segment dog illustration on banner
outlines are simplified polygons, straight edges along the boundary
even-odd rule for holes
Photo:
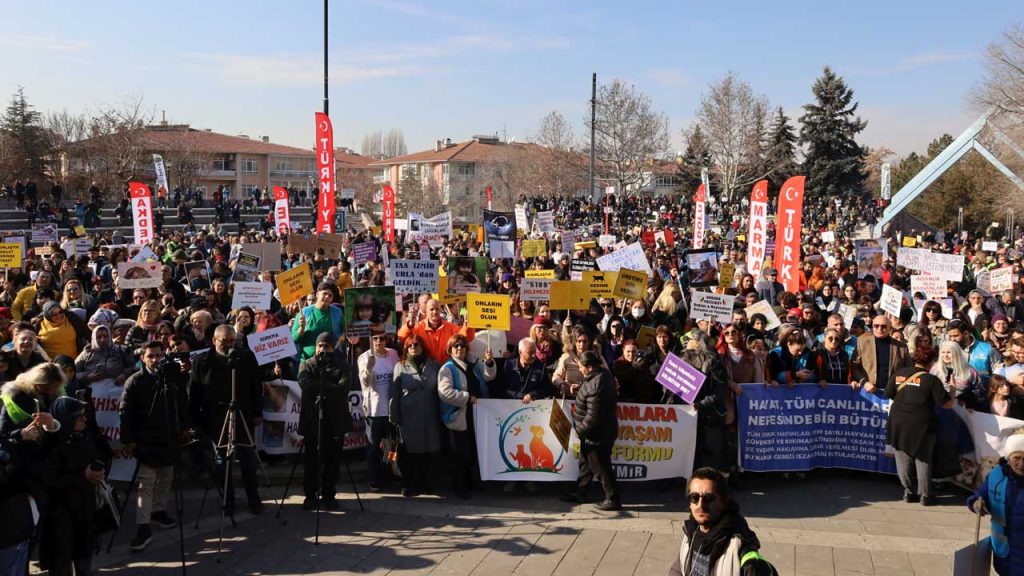
[[[546,440],[548,430],[542,426],[530,425],[526,431],[521,424],[530,420],[534,411],[543,411],[550,408],[538,406],[527,406],[514,412],[505,419],[496,422],[499,428],[499,448],[508,473],[521,472],[545,472],[556,474],[563,469],[562,461],[566,456],[565,452],[558,443],[554,441],[555,452]]]

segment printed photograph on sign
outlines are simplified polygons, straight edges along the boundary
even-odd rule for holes
[[[397,316],[395,312],[395,287],[378,287],[349,288],[344,290],[345,308],[345,315],[344,320],[347,336],[354,337],[365,337],[370,335],[372,331],[377,331],[392,334],[397,331]]]
[[[869,274],[876,278],[881,278],[883,271],[884,249],[877,241],[871,240],[859,240],[855,242],[855,247],[858,269],[858,278],[863,278]]]
[[[698,287],[707,286],[717,286],[719,283],[719,253],[714,249],[702,249],[700,250],[693,250],[685,252],[685,259],[688,270],[687,271],[690,286]]]
[[[260,257],[242,252],[239,254],[234,266],[234,270],[231,278],[233,282],[250,282],[257,281],[260,261]]]
[[[516,225],[514,213],[498,212],[493,212],[485,210],[484,214],[483,223],[489,251],[489,255],[493,258],[515,258]]]
[[[485,282],[488,259],[483,257],[462,257],[449,258],[447,273],[448,295],[462,295],[474,292],[481,292]]]
[[[186,284],[192,292],[197,292],[198,290],[211,288],[209,264],[206,260],[185,263],[186,279]]]
[[[121,262],[117,264],[118,282],[118,286],[122,289],[149,288],[156,288],[163,284],[162,264],[155,262],[138,263],[136,262]]]

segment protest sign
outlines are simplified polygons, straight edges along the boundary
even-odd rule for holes
[[[282,269],[281,263],[280,244],[276,242],[263,242],[259,243],[245,243],[241,244],[241,252],[253,255],[259,258],[258,271],[272,271],[276,272]]]
[[[852,327],[853,322],[857,317],[857,308],[854,306],[844,304],[840,304],[839,307],[838,312],[843,318],[845,328],[849,331]]]
[[[740,456],[740,463],[744,469],[757,472],[789,472],[806,471],[816,468],[843,468],[891,474],[895,472],[894,460],[884,455],[886,447],[887,402],[866,393],[862,394],[846,385],[832,384],[823,389],[818,384],[798,384],[791,388],[767,387],[762,384],[745,384],[741,395],[737,395]]]
[[[529,224],[526,210],[525,206],[520,205],[516,205],[514,210],[517,228],[522,231],[526,231],[529,230]]]
[[[997,252],[999,248],[998,246],[998,242],[992,241],[983,241],[982,246],[982,251],[991,252]]]
[[[875,240],[859,240],[855,242],[856,260],[858,267],[858,278],[862,278],[868,275],[873,275],[876,279],[881,278],[885,256],[883,247]]]
[[[113,379],[101,379],[88,384],[91,391],[90,395],[95,413],[95,418],[99,433],[110,443],[110,448],[114,450],[114,456],[108,476],[108,480],[125,481],[130,481],[134,474],[136,463],[135,458],[125,458],[121,451],[124,445],[121,441],[119,408],[124,389],[123,385],[118,386]]]
[[[144,262],[159,261],[160,259],[154,251],[148,246],[142,246],[136,255],[131,258],[131,261],[136,262]]]
[[[486,329],[493,329],[506,331],[510,329],[510,317],[511,309],[509,296],[502,294],[490,294],[472,293],[467,295],[467,323],[471,328]]]
[[[520,299],[524,301],[530,301],[537,302],[550,300],[551,285],[553,280],[549,278],[525,278],[521,281],[520,290]]]
[[[419,220],[420,231],[413,236],[417,243],[421,243],[425,240],[431,248],[436,248],[442,246],[444,242],[453,237],[451,212],[447,211],[436,215],[428,219]]]
[[[611,298],[617,277],[617,272],[591,271],[583,272],[583,282],[586,284],[592,298]]]
[[[730,262],[723,262],[720,267],[720,275],[718,285],[719,287],[724,289],[732,286],[736,268],[736,265]]]
[[[754,314],[763,314],[767,320],[767,324],[763,331],[771,331],[781,326],[781,322],[771,305],[765,300],[761,300],[744,309],[745,314],[749,324]]]
[[[446,276],[439,276],[438,291],[432,296],[436,299],[443,305],[456,304],[465,300],[465,296],[458,294],[451,294],[448,289],[449,283],[449,278]]]
[[[634,300],[641,300],[645,296],[648,279],[648,274],[641,271],[636,271],[624,268],[620,268],[617,273],[616,281],[613,287],[612,295],[617,298],[624,298]]]
[[[302,397],[302,393],[296,381],[286,380],[275,380],[263,383],[264,393],[263,422],[254,432],[258,449],[268,454],[291,454],[299,452],[302,442],[302,436],[298,434]],[[354,428],[344,436],[343,445],[344,450],[363,449],[368,443],[366,435],[364,413],[362,407],[363,400],[361,390],[357,389],[348,393],[349,411],[352,417]]]
[[[163,274],[162,265],[158,262],[119,262],[117,266],[118,278],[118,286],[122,289],[149,288],[155,288],[163,285]]]
[[[447,279],[448,277],[447,291],[448,295],[461,295],[473,292],[481,292],[484,285],[488,263],[488,259],[484,257],[470,257],[461,256],[448,259]]]
[[[0,244],[0,268],[20,268],[22,264],[22,252],[23,248],[22,243],[4,242]]]
[[[656,381],[668,390],[681,398],[689,404],[693,403],[706,378],[704,373],[690,365],[674,354],[670,352],[666,358],[656,376]]]
[[[963,254],[946,254],[932,253],[928,260],[926,266],[930,274],[938,276],[949,282],[960,282],[963,280],[964,258]]]
[[[587,271],[593,271],[597,269],[597,264],[594,260],[579,258],[575,258],[571,260],[570,267],[570,279],[579,281],[583,279],[583,273]]]
[[[615,235],[600,235],[598,239],[598,243],[599,247],[606,247],[611,246],[615,244],[617,240]]]
[[[597,259],[597,263],[600,269],[604,271],[615,272],[622,268],[646,272],[648,275],[653,274],[641,244],[635,242],[621,249],[602,256]]]
[[[72,228],[72,229],[75,235],[78,236],[84,236],[88,233],[87,232],[85,227],[81,225],[77,225]]]
[[[270,310],[273,287],[271,283],[267,282],[243,281],[243,282],[233,282],[233,291],[231,307],[236,310],[243,306],[247,306],[255,310]]]
[[[549,422],[549,427],[563,449],[567,451],[569,449],[572,431],[572,425],[561,405],[564,401],[560,401],[556,399],[552,399],[551,416]]]
[[[410,293],[417,294],[438,292],[439,274],[438,261],[430,260],[390,260],[390,266],[392,282],[396,293],[403,294]]]
[[[330,259],[339,259],[343,246],[343,238],[340,234],[324,233],[318,236],[316,240],[317,249],[323,249],[325,258]],[[345,214],[341,210],[338,214]],[[343,225],[340,229],[344,229]]]
[[[241,252],[235,262],[232,278],[232,282],[252,282],[258,280],[258,273],[261,257]]]
[[[392,285],[368,287],[348,288],[344,290],[345,307],[344,312],[344,321],[346,337],[368,337],[373,332],[392,334],[397,332],[397,323],[395,289]]]
[[[826,231],[822,232],[820,236],[822,241],[827,243],[831,243],[835,242],[835,235],[834,231]]]
[[[287,324],[247,335],[247,344],[249,348],[255,355],[257,362],[260,366],[279,360],[292,357],[298,353],[291,333],[291,329]]]
[[[561,240],[562,252],[568,254],[572,254],[574,251],[575,235],[573,231],[561,231]]]
[[[549,211],[539,212],[536,215],[536,221],[538,228],[541,233],[556,233],[557,229],[555,228],[553,212]]]
[[[654,328],[649,326],[641,326],[637,334],[635,341],[638,348],[645,349],[655,344],[655,335],[656,333]]]
[[[515,258],[515,242],[517,234],[517,229],[513,213],[483,210],[483,224],[489,256],[493,258]]]
[[[879,305],[880,309],[891,314],[895,317],[899,317],[902,304],[902,293],[898,290],[887,284],[883,284],[881,297]]]
[[[554,281],[551,283],[550,296],[550,308],[553,310],[585,310],[589,309],[590,298],[585,284],[580,281]]]
[[[282,306],[286,307],[313,292],[312,275],[311,265],[307,262],[295,267],[278,275],[276,280],[279,296]]]
[[[45,243],[58,241],[58,228],[56,224],[46,223],[48,224],[33,224],[31,231],[31,238],[33,242]]]
[[[911,293],[915,295],[919,293],[923,293],[927,299],[940,299],[947,296],[947,285],[946,281],[939,277],[928,274],[917,274],[910,277]]]
[[[897,248],[897,265],[902,266],[908,269],[921,271],[926,269],[928,265],[928,260],[931,255],[931,251],[927,249],[902,247]]]
[[[709,249],[694,250],[688,251],[685,255],[689,285],[694,287],[707,286],[719,286],[719,254],[715,249],[707,248]]]
[[[917,246],[917,238],[914,236],[904,236],[901,243],[903,247],[910,247],[912,248]]]
[[[546,269],[548,270],[525,270],[524,277],[528,279],[555,279],[555,270]]]
[[[990,284],[989,293],[997,293],[1006,290],[1011,290],[1013,286],[1013,280],[1012,267],[1004,267],[990,270]]]
[[[733,302],[735,301],[735,296],[721,295],[705,292],[695,291],[692,294],[690,309],[691,317],[697,320],[702,319],[706,319],[726,324],[730,322],[732,317]]]
[[[535,240],[523,240],[521,247],[521,255],[523,258],[538,257],[546,255],[547,251],[546,241],[542,239]]]
[[[376,260],[377,256],[377,247],[375,243],[371,241],[367,241],[354,244],[352,249],[353,267],[358,267],[367,262]]]
[[[288,251],[296,254],[304,254],[311,255],[315,254],[317,246],[317,241],[315,237],[296,233],[288,235],[287,248]]]

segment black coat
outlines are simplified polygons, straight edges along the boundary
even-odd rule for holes
[[[526,369],[520,365],[519,357],[507,359],[501,377],[494,383],[489,383],[489,389],[493,398],[520,399],[529,394],[534,400],[553,397],[556,392],[543,363],[536,359]]]
[[[325,438],[339,439],[354,428],[349,408],[348,395],[350,388],[350,369],[343,355],[337,351],[323,358],[316,356],[301,362],[298,375],[298,384],[302,393],[302,401],[300,414],[299,433],[305,437],[317,437],[317,416],[316,395],[323,392],[324,398],[322,429]]]
[[[616,409],[617,397],[614,379],[608,369],[598,369],[582,382],[577,392],[575,407],[572,415],[577,433],[581,440],[604,445],[611,446],[617,437],[618,425]]]
[[[227,403],[231,400],[233,371],[228,364],[228,358],[211,350],[193,361],[189,390],[190,415],[192,423],[203,429],[211,438],[220,431],[227,413]],[[262,417],[263,405],[263,387],[259,374],[259,369],[254,355],[249,350],[238,353],[238,360],[234,371],[236,379],[236,404],[251,432],[253,418]],[[236,434],[242,433],[239,429]]]
[[[160,383],[157,376],[144,369],[130,376],[126,381],[120,404],[120,439],[125,444],[136,443],[135,454],[139,461],[149,466],[158,468],[173,465],[177,460],[182,440],[181,433],[187,426],[188,409],[185,392],[185,379],[177,370],[175,365],[166,372],[166,395],[160,392]]]

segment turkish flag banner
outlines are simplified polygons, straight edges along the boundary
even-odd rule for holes
[[[147,185],[134,181],[129,183],[131,210],[133,217],[135,244],[147,244],[153,240],[155,234],[152,216],[152,197],[151,192]]]
[[[766,232],[767,222],[767,202],[768,180],[761,180],[754,184],[750,200],[750,210],[748,222],[746,268],[756,281],[760,280],[760,275],[764,260],[767,238]]]
[[[317,112],[315,116],[316,120],[316,143],[315,147],[318,171],[319,190],[317,208],[316,232],[334,233],[336,204],[335,199],[336,187],[333,136],[333,127],[327,114]]]
[[[382,208],[383,232],[385,243],[393,244],[394,240],[395,218],[395,193],[393,188],[389,185],[383,185],[383,204]]]
[[[275,186],[273,189],[273,195],[275,203],[274,210],[274,216],[275,228],[280,236],[290,233],[289,193],[285,187]]]
[[[778,280],[788,292],[799,292],[799,279],[798,274],[800,258],[800,249],[802,214],[802,205],[804,196],[805,176],[794,176],[785,181],[780,191],[778,212],[776,223],[776,242],[775,253],[778,272]]]
[[[693,249],[702,249],[705,230],[705,208],[706,194],[705,187],[702,183],[697,190],[695,198],[695,208],[693,226]]]

